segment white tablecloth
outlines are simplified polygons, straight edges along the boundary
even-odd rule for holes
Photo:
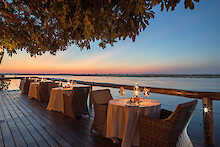
[[[138,121],[140,113],[143,113],[148,116],[156,118],[160,116],[160,102],[155,100],[149,99],[143,99],[141,105],[143,107],[129,107],[126,105],[129,100],[130,99],[117,99],[109,101],[108,107],[107,118],[107,122],[106,137],[111,138],[117,137],[122,139],[122,143],[121,146],[123,147],[138,146],[139,144],[139,132]]]
[[[29,88],[28,96],[29,98],[33,98],[39,100],[39,87],[40,83],[38,82],[31,82]]]
[[[72,90],[72,88],[68,88],[58,87],[56,88],[52,88],[50,95],[50,97],[48,105],[46,109],[50,111],[56,111],[64,113],[64,101],[63,94],[64,92],[68,94],[71,94]]]

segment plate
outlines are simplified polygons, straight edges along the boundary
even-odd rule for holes
[[[131,107],[135,107],[139,106],[139,104],[133,103],[128,103],[125,105]]]

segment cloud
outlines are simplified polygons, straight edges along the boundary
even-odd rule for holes
[[[90,72],[100,71],[100,69],[107,68],[109,68],[105,66],[111,64],[109,60],[113,57],[118,55],[122,50],[125,50],[122,48],[111,48],[109,49],[103,50],[96,53],[97,52],[86,52],[86,54],[83,54],[83,52],[76,52],[74,55],[68,48],[67,52],[62,52],[57,54],[57,56],[49,55],[51,54],[47,53],[44,55],[35,57],[31,57],[26,53],[19,53],[19,55],[16,55],[11,58],[7,56],[4,60],[4,61],[0,66],[0,71],[5,72],[47,72],[51,73],[60,72],[58,73],[67,72],[73,72],[79,73],[86,72]]]

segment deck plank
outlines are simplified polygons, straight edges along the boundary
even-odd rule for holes
[[[1,124],[1,120],[0,123],[0,147],[3,147],[4,145],[2,133]]]
[[[16,146],[20,147],[21,146],[27,146],[27,145],[23,136],[15,121],[13,120],[18,119],[17,115],[13,112],[11,105],[8,105],[7,100],[8,99],[2,99],[2,102],[6,110],[5,113],[6,114],[10,116],[8,123],[9,126],[13,136]]]
[[[2,125],[1,125],[4,121],[3,115],[0,111],[0,147],[3,147],[4,145],[4,143],[2,131]],[[0,100],[1,102],[2,97],[2,93],[0,91]],[[0,107],[1,107],[1,103],[0,102]],[[1,109],[0,110],[1,112]]]
[[[2,116],[4,120],[2,120],[0,126],[1,124],[2,137],[3,135],[2,139],[3,137],[4,146],[9,147],[16,147],[13,136],[12,135],[8,122],[8,121],[10,118],[7,114],[6,108],[3,103],[3,98],[4,100],[5,95],[1,95],[0,106],[0,110],[1,116]]]
[[[12,99],[12,97],[10,97],[9,99],[8,97],[9,103],[10,103],[14,106],[13,107],[16,111],[17,112],[21,112],[22,117],[23,115],[23,120],[29,123],[29,124],[28,128],[32,130],[33,129],[35,129],[35,132],[31,131],[33,137],[34,135],[36,140],[37,140],[37,144],[39,144],[39,146],[58,146],[57,144],[53,142],[49,136],[48,138],[48,135],[44,130],[42,127],[40,127],[38,123],[34,120],[32,120],[30,116],[25,114],[25,112],[24,112],[19,109],[17,109],[17,105],[11,101]]]
[[[74,120],[65,116],[62,114],[57,112],[47,111],[46,110],[44,105],[35,100],[30,100],[26,95],[21,95],[19,91],[10,91],[0,99],[0,106],[3,105],[5,106],[0,109],[4,110],[4,113],[0,111],[0,121],[2,121],[0,128],[1,130],[2,122],[4,127],[6,125],[10,125],[9,129],[13,127],[17,130],[17,134],[14,134],[14,136],[18,136],[19,132],[21,134],[21,138],[23,138],[23,142],[17,145],[22,146],[28,145],[29,146],[62,146],[68,147],[73,146],[86,147],[84,146],[93,147],[119,147],[119,144],[113,144],[111,140],[94,135],[90,133],[90,128],[92,121],[92,119],[84,117],[80,119],[76,119]],[[10,130],[2,130],[2,146],[0,142],[0,147],[6,145],[3,143],[8,143],[7,137],[13,140]],[[17,143],[19,139],[15,138],[15,143]],[[4,120],[8,120],[11,119],[10,123]],[[6,117],[3,115],[6,114]]]
[[[24,112],[31,117],[36,121],[50,134],[51,134],[52,137],[55,138],[59,145],[60,144],[67,146],[70,146],[63,138],[62,136],[56,135],[60,133],[55,131],[58,129],[56,128],[58,127],[54,127],[53,124],[54,123],[48,122],[50,123],[45,123],[44,119],[38,115],[38,111],[36,112],[34,112],[30,110],[28,105],[23,105],[23,103],[18,102],[16,103],[20,103],[18,107]]]
[[[90,132],[90,126],[92,121],[89,118],[77,120],[73,120],[69,118],[64,116],[60,113],[56,112],[47,111],[46,110],[47,114],[45,114],[45,108],[42,107],[43,109],[42,115],[46,115],[45,116],[46,119],[51,119],[51,121],[55,121],[56,123],[52,124],[56,126],[53,127],[58,127],[64,131],[61,132],[69,132],[64,134],[67,138],[71,140],[73,137],[75,142],[76,141],[79,143],[77,144],[82,144],[85,146],[97,146],[97,143],[102,144],[102,146],[108,146],[108,144],[104,143],[103,140],[95,138],[92,138]],[[35,102],[37,101],[32,101],[32,103],[30,104],[28,104],[24,107],[33,106],[37,103]],[[82,141],[85,137],[86,141]],[[96,139],[95,144],[93,139]],[[65,119],[65,122],[63,122],[63,119]],[[72,131],[67,131],[69,130],[74,130]],[[26,102],[22,103],[23,104]],[[67,126],[69,127],[64,127]],[[35,107],[31,107],[33,108]],[[40,112],[39,110],[38,112]],[[44,119],[43,117],[42,119]],[[46,121],[48,120],[44,120]],[[59,117],[56,117],[57,116]]]
[[[37,113],[40,114],[41,114],[40,119],[47,123],[54,128],[59,128],[59,130],[62,130],[60,135],[68,140],[68,142],[71,142],[71,145],[74,146],[81,144],[84,146],[92,146],[93,142],[88,136],[90,135],[89,133],[88,120],[79,120],[75,121],[69,118],[64,116],[60,113],[55,112],[45,111],[45,108],[42,107],[42,113],[41,110],[40,112],[38,107],[35,107],[35,105],[39,105],[37,101],[32,100],[31,103],[25,105],[24,108],[32,107],[30,108],[33,110],[25,110],[34,113],[35,109],[37,108]],[[82,133],[83,129],[84,131],[86,126],[86,133],[88,134]],[[24,105],[26,102],[27,101],[23,101],[20,105]],[[84,137],[85,139],[86,137],[86,141],[82,141]],[[73,129],[74,127],[74,131],[70,131],[68,130]],[[51,121],[53,121],[52,125],[51,123]],[[84,128],[80,128],[83,126],[84,126]],[[62,120],[65,119],[65,122]],[[73,137],[74,139],[74,140],[72,139]],[[97,143],[99,141],[98,139]],[[64,127],[67,126],[69,127]],[[101,142],[103,142],[102,140]],[[55,122],[57,123],[54,123]],[[82,132],[79,132],[80,131]]]
[[[35,140],[31,134],[30,130],[26,127],[26,125],[23,121],[23,116],[21,116],[21,114],[17,111],[15,110],[14,112],[16,113],[18,117],[16,118],[18,119],[14,119],[14,120],[18,127],[21,131],[23,136],[24,136],[25,140],[25,141],[27,144],[27,146],[34,147],[39,147],[39,145],[36,140]],[[6,98],[8,98],[7,96]]]
[[[30,114],[29,110],[27,109],[22,108],[21,106],[16,104],[13,100],[13,98],[11,98],[11,102],[16,106],[17,111],[19,111],[23,112],[23,115],[28,116],[29,116],[29,118],[32,123],[35,127],[37,126],[40,132],[43,133],[45,139],[49,142],[50,146],[59,146],[63,145],[64,146],[69,146],[64,144],[66,143],[60,139],[58,139],[62,141],[60,142],[55,139],[57,138],[55,137],[59,138],[59,136],[54,137],[52,136],[51,136],[51,132],[46,129],[48,127],[44,124],[40,123],[41,121],[42,120],[37,117],[32,115],[34,115],[35,114]],[[56,136],[56,132],[52,131],[52,134],[55,134]]]

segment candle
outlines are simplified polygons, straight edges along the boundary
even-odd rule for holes
[[[60,80],[59,82],[59,86],[62,86],[62,82]]]
[[[138,84],[136,83],[135,87],[134,88],[134,94],[136,98],[138,96],[140,91],[139,88]]]
[[[139,91],[135,90],[135,96],[138,96],[138,92]]]

